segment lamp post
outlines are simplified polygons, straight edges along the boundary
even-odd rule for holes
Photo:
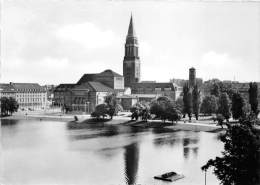
[[[205,185],[206,185],[206,172],[207,172],[205,168]]]
[[[89,103],[91,102],[87,102],[88,106],[88,114],[89,112]]]
[[[87,102],[85,101],[84,105],[85,111],[85,115],[86,113],[86,104]]]

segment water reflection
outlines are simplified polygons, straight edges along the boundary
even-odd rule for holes
[[[18,120],[10,120],[6,119],[8,120],[1,120],[1,126],[15,126],[18,122]]]
[[[133,143],[124,147],[125,149],[124,157],[125,165],[125,178],[126,184],[131,185],[135,184],[137,176],[138,167],[139,159],[139,147],[138,143]]]
[[[189,159],[190,155],[191,150],[192,152],[194,157],[196,158],[198,154],[198,149],[199,151],[198,145],[199,139],[198,132],[194,132],[192,136],[194,137],[187,136],[183,138],[183,155],[185,159]]]
[[[165,145],[171,146],[172,147],[177,144],[179,144],[182,140],[178,137],[178,133],[177,132],[173,132],[169,134],[166,134],[168,135],[163,134],[155,138],[153,142],[155,146],[160,146],[158,147]]]
[[[74,134],[70,135],[71,139],[78,140],[88,139],[100,137],[100,136],[104,137],[108,137],[115,136],[119,134],[118,127],[111,125],[107,126],[101,125],[100,124],[95,126],[93,125],[85,125],[87,126],[83,129],[87,132],[81,132],[81,135],[79,132],[75,132],[78,134],[72,135]]]
[[[128,185],[141,184],[157,185],[164,182],[155,181],[152,176],[171,170],[177,170],[185,175],[184,179],[175,183],[180,185],[195,184],[203,184],[203,174],[199,168],[207,159],[212,158],[219,154],[222,149],[222,144],[214,138],[216,134],[203,132],[199,133],[181,131],[175,132],[164,129],[142,129],[133,127],[118,125],[94,124],[84,124],[84,128],[80,129],[72,129],[68,128],[66,123],[62,122],[41,121],[24,120],[26,121],[17,121],[9,126],[2,127],[2,132],[3,152],[5,156],[4,163],[0,163],[0,168],[4,169],[3,173],[0,173],[0,184],[26,185],[43,184],[76,184],[81,185],[126,184]],[[217,184],[216,177],[207,173],[208,185]],[[1,178],[7,181],[2,183]],[[185,154],[188,161],[185,160]]]

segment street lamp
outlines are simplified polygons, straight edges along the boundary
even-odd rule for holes
[[[88,114],[89,112],[89,103],[91,102],[87,102],[88,106]]]
[[[205,185],[206,185],[206,174],[207,170],[205,168]]]

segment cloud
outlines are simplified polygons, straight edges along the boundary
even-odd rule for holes
[[[232,57],[227,53],[218,53],[214,51],[210,51],[202,55],[200,63],[198,67],[200,72],[203,74],[203,78],[205,79],[214,78],[219,78],[223,80],[229,79],[233,79],[232,80],[236,77],[244,78],[243,77],[244,70],[242,60],[238,58]]]
[[[102,30],[94,24],[90,22],[86,22],[84,23],[74,24],[70,24],[62,27],[57,30],[56,33],[57,37],[63,40],[71,41],[82,45],[87,49],[96,49],[101,48],[108,47],[118,42],[119,40],[118,38],[113,31],[109,30]]]

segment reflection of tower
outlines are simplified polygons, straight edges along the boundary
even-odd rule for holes
[[[132,15],[131,14],[130,25],[129,23],[128,33],[126,38],[125,49],[125,54],[123,64],[123,69],[124,83],[126,87],[131,87],[131,83],[135,83],[140,81],[140,63],[138,51],[138,42],[134,28]]]
[[[189,87],[192,88],[196,85],[196,69],[192,67],[192,68],[189,69]]]
[[[130,185],[135,184],[137,172],[138,171],[139,153],[139,147],[137,143],[132,143],[134,144],[127,145],[125,148],[124,161],[125,159],[125,172],[126,184]]]

